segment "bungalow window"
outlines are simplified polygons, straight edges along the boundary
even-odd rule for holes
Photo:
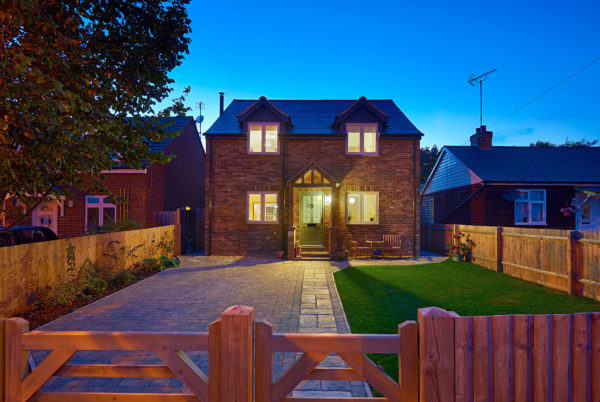
[[[271,192],[248,192],[247,197],[248,213],[248,217],[247,219],[248,223],[261,223],[263,224],[278,223],[278,194]]]
[[[347,154],[375,155],[378,154],[377,128],[377,124],[347,124]]]
[[[248,124],[248,154],[279,154],[278,141],[278,135],[279,125],[266,123],[267,124]]]
[[[542,225],[546,224],[546,190],[515,190],[515,225]]]
[[[378,224],[378,192],[348,192],[346,200],[346,222],[349,224]]]
[[[116,219],[116,205],[110,202],[108,197],[104,196],[92,196],[86,196],[85,209],[85,224],[86,232],[93,228],[105,225],[109,223],[114,223]]]

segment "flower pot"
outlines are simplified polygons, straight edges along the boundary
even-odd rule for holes
[[[279,250],[278,252],[277,250],[277,259],[283,259],[283,254],[284,254],[283,250]]]
[[[453,256],[453,260],[457,262],[463,262],[463,255],[459,254],[454,254]]]
[[[568,217],[568,215],[569,217],[571,213],[567,211],[562,213],[564,214],[563,215]]]

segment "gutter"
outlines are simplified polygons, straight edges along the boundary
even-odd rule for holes
[[[438,222],[442,223],[443,222],[453,214],[468,201],[481,191],[485,187],[485,183],[482,182],[480,187],[472,193],[457,206],[451,211],[442,219]]]

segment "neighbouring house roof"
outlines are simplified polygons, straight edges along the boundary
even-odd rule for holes
[[[600,183],[600,147],[551,147],[547,148],[535,147],[528,147],[494,146],[490,149],[482,150],[473,146],[447,146],[443,148],[451,153],[485,182],[520,183]]]
[[[576,187],[575,190],[584,194],[592,196],[596,196],[600,197],[600,186],[587,186],[583,187]]]
[[[190,121],[194,121],[193,117],[189,116],[175,116],[177,117],[161,118],[155,118],[154,126],[163,125],[170,123],[169,125],[164,128],[164,132],[171,134],[176,133],[180,133],[183,129]],[[156,142],[148,142],[148,145],[152,153],[163,152],[171,143],[176,137],[175,136],[165,138],[160,141]]]
[[[341,114],[343,116],[346,111],[358,102],[354,100],[268,100],[269,104],[288,117],[293,125],[286,130],[286,134],[297,135],[331,135],[340,134],[340,130],[333,126],[337,116]],[[390,98],[382,100],[372,100],[366,101],[382,116],[389,116],[381,134],[386,135],[396,135],[419,136],[423,135],[395,104]],[[246,100],[234,99],[205,134],[209,135],[228,134],[245,134],[238,118],[241,113],[242,117],[247,117],[245,113],[258,101],[255,100]]]

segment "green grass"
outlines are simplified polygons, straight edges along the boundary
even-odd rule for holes
[[[353,333],[396,333],[398,324],[406,320],[416,320],[418,308],[435,306],[456,312],[460,315],[533,314],[567,313],[593,311],[600,311],[600,303],[587,298],[572,296],[502,274],[468,263],[460,263],[449,260],[442,263],[406,266],[377,266],[351,267],[335,273],[335,280],[351,329]],[[371,358],[377,363],[383,365],[385,371],[393,377],[397,377],[397,358],[389,355],[372,355]]]

